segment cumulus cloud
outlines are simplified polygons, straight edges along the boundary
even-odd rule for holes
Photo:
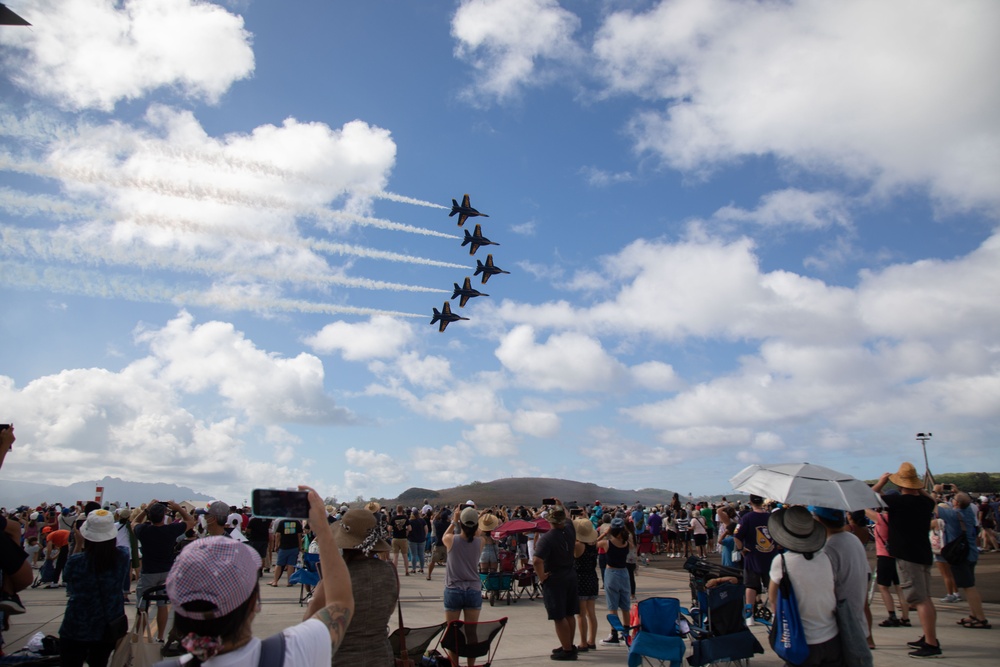
[[[0,402],[18,416],[17,472],[22,479],[36,481],[76,481],[114,475],[137,481],[178,480],[236,496],[257,485],[290,486],[315,479],[293,449],[299,440],[274,422],[341,423],[352,418],[350,413],[336,406],[323,389],[321,364],[307,354],[289,360],[260,349],[230,325],[214,321],[195,326],[192,316],[183,312],[160,329],[142,328],[136,335],[136,342],[150,351],[118,371],[100,368],[74,369],[39,377],[19,389],[11,378],[0,376]],[[261,459],[249,444],[268,444]]]
[[[452,19],[452,35],[457,41],[455,52],[457,57],[470,63],[477,72],[476,91],[465,96],[470,100],[478,100],[481,94],[502,102],[515,95],[522,87],[535,84],[551,75],[538,67],[543,63],[552,66],[579,58],[579,49],[573,41],[572,36],[579,26],[579,18],[561,7],[556,0],[464,0]]]
[[[157,89],[172,89],[185,96],[216,103],[234,82],[252,75],[254,63],[250,34],[245,30],[243,19],[214,4],[192,0],[40,0],[18,10],[35,26],[29,31],[9,31],[4,40],[18,48],[5,54],[3,64],[17,85],[73,110],[94,108],[110,112],[118,101],[140,98]]]
[[[413,327],[407,323],[388,316],[373,316],[369,321],[353,323],[338,321],[327,325],[314,335],[306,338],[304,342],[316,352],[328,354],[339,350],[344,359],[350,361],[361,361],[378,358],[389,358],[397,356],[400,352],[413,338]]]
[[[605,391],[620,385],[627,372],[625,368],[603,349],[598,340],[571,332],[552,335],[545,343],[536,343],[533,329],[525,324],[514,328],[505,336],[495,353],[503,365],[514,374],[520,384],[542,390],[556,390],[576,392]]]
[[[1000,45],[993,27],[1000,22],[1000,6],[988,0],[951,6],[945,15],[933,1],[893,0],[874,4],[861,0],[825,4],[809,2],[749,3],[736,0],[663,0],[647,11],[617,11],[606,17],[593,48],[610,94],[632,94],[662,105],[635,113],[631,126],[637,149],[655,153],[673,168],[698,173],[749,156],[771,154],[806,169],[870,180],[882,192],[909,186],[926,187],[944,206],[961,209],[982,207],[1000,213],[1000,195],[993,182],[1000,169],[1000,118],[993,111],[1000,106],[1000,88],[980,83],[992,80],[991,63],[1000,60]]]
[[[757,209],[749,210],[730,205],[719,209],[712,216],[713,220],[728,222],[747,222],[766,227],[783,227],[805,229],[824,229],[832,226],[849,227],[851,220],[842,194],[830,191],[818,192],[805,192],[794,187],[762,195]]]

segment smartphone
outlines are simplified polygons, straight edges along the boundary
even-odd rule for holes
[[[309,509],[308,492],[295,490],[261,489],[253,489],[252,494],[252,509],[254,516],[267,518],[309,519]]]
[[[542,500],[542,504],[547,505],[554,505],[556,501],[555,500],[554,498],[543,498]]]
[[[0,424],[0,432],[7,430],[9,427],[10,429],[10,424]]]
[[[942,486],[942,490],[948,492],[954,491],[954,485],[952,484],[943,484]]]

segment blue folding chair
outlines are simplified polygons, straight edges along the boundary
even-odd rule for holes
[[[302,558],[302,564],[296,567],[296,569],[289,578],[289,584],[300,583],[300,607],[312,597],[312,589],[319,583],[321,576],[319,569],[319,554],[305,553]],[[309,587],[308,592],[305,587]]]
[[[681,617],[681,607],[678,598],[654,597],[643,600],[638,603],[639,625],[625,627],[616,615],[608,614],[608,621],[612,626],[624,639],[629,649],[628,658],[628,667],[639,667],[644,662],[652,667],[657,664],[678,667],[682,665],[686,648],[682,633],[678,624]],[[637,630],[634,637],[630,637],[631,630]]]

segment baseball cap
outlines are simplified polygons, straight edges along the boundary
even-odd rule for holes
[[[166,580],[166,591],[177,615],[197,620],[207,620],[222,617],[232,612],[247,600],[258,585],[257,571],[261,566],[261,559],[255,550],[245,544],[226,536],[216,536],[199,539],[187,545],[177,557]],[[183,606],[196,600],[210,603],[215,608],[207,611],[190,611]]]
[[[222,501],[215,501],[208,506],[206,514],[215,518],[217,522],[222,525],[226,525],[229,512],[229,505]]]
[[[479,515],[475,508],[471,507],[467,507],[460,513],[460,519],[462,524],[468,526],[478,526],[479,520]]]

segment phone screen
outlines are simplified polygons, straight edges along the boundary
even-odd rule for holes
[[[255,516],[266,518],[278,518],[307,519],[309,515],[309,509],[308,492],[295,490],[259,489],[253,489],[252,494],[252,511]]]
[[[542,500],[542,504],[547,505],[554,505],[555,503],[555,499],[553,498],[543,498]]]

